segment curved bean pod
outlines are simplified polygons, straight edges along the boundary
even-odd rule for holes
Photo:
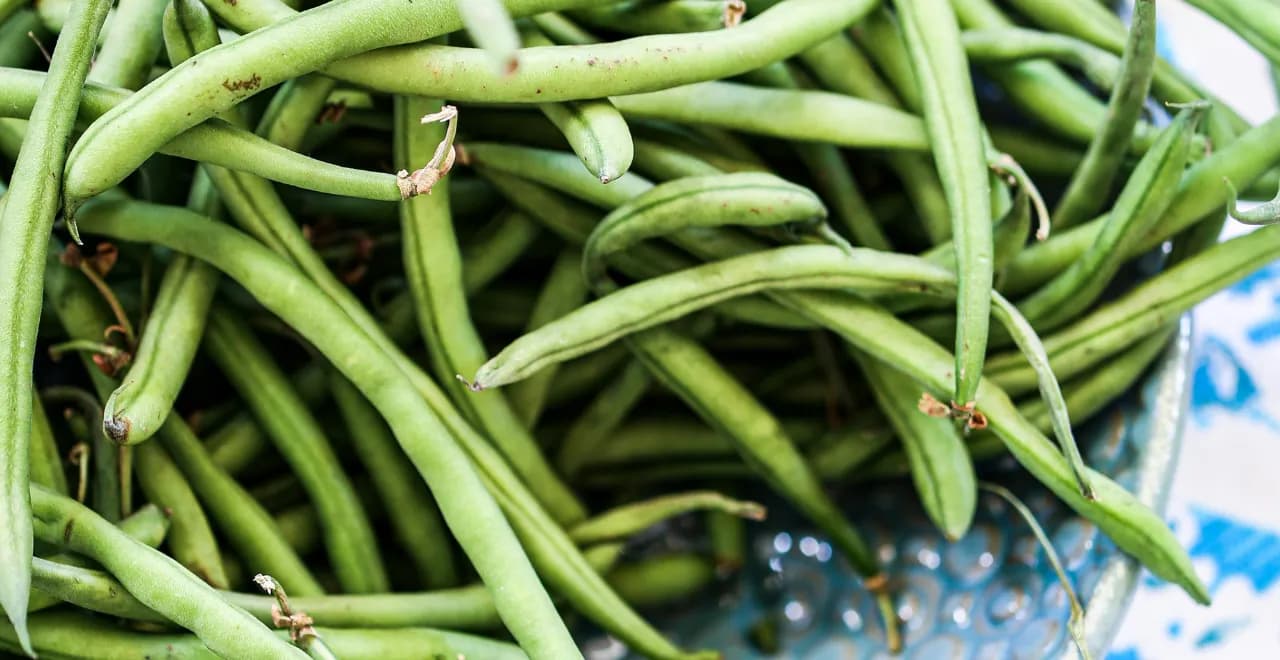
[[[696,491],[680,494],[667,495],[616,507],[582,522],[573,527],[569,532],[571,538],[581,546],[609,541],[623,540],[664,520],[696,510],[715,510],[754,520],[763,520],[767,513],[763,506],[754,502],[733,499],[712,491]]]
[[[25,653],[32,655],[25,624],[30,585],[30,561],[33,546],[29,484],[29,465],[32,405],[32,376],[46,252],[58,204],[61,171],[74,122],[75,110],[96,44],[96,37],[112,3],[108,0],[91,0],[75,4],[50,62],[48,79],[35,98],[25,139],[13,167],[11,182],[0,216],[5,235],[0,251],[0,301],[0,407],[0,529],[8,530],[0,541],[0,607],[13,625]]]
[[[1019,308],[1033,324],[1044,330],[1061,326],[1089,307],[1110,283],[1134,245],[1162,218],[1174,198],[1188,159],[1192,138],[1204,108],[1188,108],[1183,110],[1146,153],[1126,183],[1091,249],[1061,274],[1019,304]]]
[[[913,67],[919,80],[926,126],[937,167],[952,214],[952,231],[956,248],[958,281],[955,353],[955,390],[951,400],[961,411],[971,410],[985,359],[994,271],[990,189],[985,166],[982,130],[955,14],[946,0],[895,0]]]
[[[977,504],[977,485],[974,467],[954,422],[944,417],[932,417],[921,413],[916,404],[921,391],[919,386],[886,363],[855,352],[859,364],[881,409],[899,437],[910,464],[912,480],[927,515],[946,537],[953,540],[963,537],[971,525]]]
[[[1090,218],[1100,209],[1106,197],[1098,192],[1110,189],[1112,180],[1119,169],[1147,98],[1154,72],[1156,41],[1156,13],[1154,0],[1140,0],[1135,4],[1129,35],[1122,60],[1120,75],[1113,86],[1105,121],[1090,144],[1083,161],[1054,210],[1053,221],[1056,227],[1065,228]]]
[[[268,629],[242,611],[225,603],[213,588],[200,581],[167,556],[134,540],[78,503],[36,487],[31,490],[35,528],[42,541],[62,546],[93,558],[109,570],[141,602],[167,618],[192,631],[213,651],[225,656],[244,658],[306,658],[305,654],[283,642]]]
[[[1121,76],[1121,62],[1116,56],[1085,41],[1064,35],[1017,27],[992,28],[965,30],[960,37],[969,61],[981,64],[1001,64],[1040,59],[1051,59],[1079,70],[1093,84],[1103,89],[1112,89]],[[1132,138],[1132,128],[1121,136],[1126,142],[1120,153],[1127,151],[1127,141]]]
[[[626,2],[574,10],[567,13],[574,19],[588,25],[629,34],[655,34],[710,31],[737,26],[747,8],[744,0],[669,0],[660,3]]]

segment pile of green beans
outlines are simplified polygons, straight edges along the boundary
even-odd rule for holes
[[[847,514],[859,504],[834,500],[830,487],[910,478],[924,512],[948,540],[966,536],[986,488],[984,461],[1006,454],[1157,576],[1207,604],[1207,590],[1161,517],[1083,459],[1072,429],[1130,391],[1162,353],[1180,314],[1280,256],[1280,226],[1216,242],[1226,217],[1253,225],[1280,225],[1280,198],[1244,211],[1236,200],[1274,186],[1280,161],[1280,117],[1253,126],[1156,55],[1156,1],[1137,0],[1129,26],[1097,3],[1054,0],[236,0],[23,1],[0,2],[0,378],[0,649],[56,657],[581,658],[575,613],[647,658],[716,658],[716,649],[680,649],[645,618],[735,579],[764,506],[738,497],[760,483],[821,529],[876,602],[890,648],[902,650],[894,579]],[[1192,1],[1280,66],[1280,13],[1268,0]],[[694,543],[644,543],[679,517]],[[1137,282],[1135,259],[1164,259],[1162,270]],[[1084,621],[1073,595],[1073,636]]]

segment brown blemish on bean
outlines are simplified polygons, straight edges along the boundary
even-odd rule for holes
[[[233,92],[242,91],[249,91],[257,89],[261,86],[261,76],[254,72],[249,78],[233,81],[226,79],[222,82],[222,86],[229,91]]]
[[[69,544],[72,534],[75,523],[75,519],[71,518],[65,525],[63,534],[64,544]]]

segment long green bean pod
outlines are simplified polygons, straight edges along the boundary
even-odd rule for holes
[[[304,658],[305,654],[281,641],[267,628],[242,611],[224,602],[213,589],[190,574],[172,559],[134,540],[75,501],[35,487],[31,492],[36,531],[42,541],[56,544],[89,556],[103,565],[142,603],[195,633],[214,652],[226,656],[242,658]]]
[[[370,522],[321,427],[290,386],[286,377],[248,327],[228,310],[215,308],[210,314],[204,346],[224,374],[238,391],[299,479],[318,511],[329,557],[344,591],[362,593],[385,591],[389,586]]]
[[[1204,107],[1183,109],[1142,159],[1121,192],[1093,246],[1082,258],[1019,304],[1019,308],[1035,326],[1045,330],[1063,325],[1092,304],[1108,285],[1133,248],[1156,223],[1160,221],[1173,201],[1188,159],[1192,139]]]
[[[994,275],[990,191],[985,165],[982,131],[955,15],[946,0],[895,0],[914,70],[920,86],[925,122],[934,156],[952,214],[952,229],[956,247],[958,284],[955,353],[955,389],[951,401],[963,415],[972,411],[986,353],[992,283]]]
[[[695,510],[717,510],[753,520],[763,520],[766,514],[765,508],[757,503],[733,499],[712,491],[695,491],[686,493],[664,496],[620,506],[583,521],[570,530],[570,537],[579,544],[585,545],[615,540],[624,540],[628,537],[664,520]]]
[[[530,332],[569,313],[584,303],[588,293],[587,285],[582,278],[581,258],[576,249],[565,249],[558,256],[539,293],[525,331]],[[513,409],[527,428],[533,428],[542,413],[548,390],[558,370],[552,367],[507,389],[507,396]]]
[[[911,467],[912,480],[926,513],[948,539],[962,538],[971,525],[977,504],[977,486],[973,463],[966,451],[960,433],[949,419],[924,415],[916,406],[922,389],[911,380],[884,363],[855,352],[863,372],[868,379],[877,402],[901,440]]]
[[[502,74],[510,74],[517,70],[519,62],[518,54],[521,44],[516,28],[506,8],[501,0],[453,0],[468,35],[475,44],[487,52],[497,71]]]
[[[349,382],[335,374],[330,374],[330,389],[347,426],[358,456],[363,463],[386,505],[387,514],[403,549],[413,562],[423,583],[432,588],[449,587],[459,582],[451,546],[436,506],[421,479],[412,469],[383,421],[378,417],[377,412]]]
[[[136,89],[144,84],[162,47],[161,26],[161,17],[169,4],[168,0],[121,0],[112,15],[110,29],[105,31],[105,38],[94,59],[93,65],[88,77],[91,81],[106,85],[128,89]]]
[[[647,369],[637,362],[631,361],[624,366],[619,374],[599,391],[565,433],[563,441],[556,456],[557,467],[569,478],[575,477],[589,462],[598,457],[598,450],[616,440],[614,435],[618,427],[650,388],[652,380]]]
[[[33,402],[30,454],[30,479],[32,483],[40,485],[50,490],[64,495],[69,492],[60,454],[47,415],[38,400]]]
[[[462,292],[459,252],[449,211],[446,180],[434,193],[403,202],[401,208],[406,270],[413,295],[420,329],[429,348],[437,376],[446,382],[455,375],[469,373],[485,361],[487,352],[470,318],[466,299]],[[555,473],[502,393],[473,397],[460,388],[449,388],[456,402],[499,449],[554,517],[564,524],[585,518],[585,510]],[[420,125],[419,118],[440,111],[439,102],[416,98],[396,97],[397,126],[396,155],[403,162],[422,160],[437,149],[437,143],[450,150],[444,130],[434,130]]]
[[[11,182],[0,217],[6,235],[0,250],[0,279],[6,283],[0,290],[0,391],[0,519],[0,528],[7,530],[0,542],[0,605],[15,628],[23,650],[33,656],[25,624],[30,585],[30,561],[33,544],[29,487],[29,462],[33,395],[31,391],[35,341],[39,324],[46,248],[59,202],[60,175],[73,125],[78,98],[89,68],[98,34],[111,4],[110,0],[90,0],[74,5],[51,59],[48,77],[31,111],[27,134],[13,168]]]
[[[1053,223],[1060,228],[1072,226],[1093,216],[1102,206],[1105,196],[1099,192],[1107,190],[1120,167],[1147,98],[1154,72],[1156,31],[1156,15],[1155,0],[1138,0],[1135,4],[1129,35],[1122,60],[1121,71],[1112,90],[1105,121],[1088,147],[1083,161],[1054,210]]]

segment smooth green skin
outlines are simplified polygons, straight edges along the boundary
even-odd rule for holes
[[[586,300],[589,290],[582,276],[582,265],[580,253],[576,248],[565,248],[557,257],[538,295],[524,331],[528,333],[562,317],[582,305]],[[506,394],[511,406],[526,428],[534,428],[544,408],[547,392],[559,369],[553,367],[545,370],[508,388]]]
[[[191,128],[160,148],[161,153],[247,172],[293,186],[335,194],[375,200],[399,201],[401,197],[395,175],[332,165],[281,147],[219,119],[212,119]],[[0,67],[0,85],[6,92],[0,103],[0,116],[26,118],[31,115],[37,95],[46,78],[42,72]],[[76,126],[87,125],[132,96],[121,90],[90,84],[85,86]]]
[[[484,389],[501,386],[528,376],[549,365],[577,357],[629,335],[681,317],[726,299],[775,288],[845,288],[865,295],[890,292],[920,292],[944,295],[954,287],[954,276],[913,257],[858,248],[849,251],[829,246],[790,246],[754,253],[680,271],[626,286],[512,342],[477,371],[471,387]]]
[[[499,74],[509,74],[517,70],[519,65],[518,51],[521,47],[521,42],[514,23],[502,0],[453,0],[468,35],[476,45],[486,52],[492,61],[492,65]]]
[[[218,274],[200,262],[187,258],[177,258],[166,270],[131,366],[118,387],[106,401],[104,409],[104,430],[116,443],[137,444],[151,437],[167,418],[188,373],[204,329],[205,318],[218,281]]]
[[[855,23],[876,6],[875,0],[854,0],[833,4],[828,0],[789,0],[734,28],[703,33],[643,36],[611,43],[521,49],[519,70],[507,76],[494,71],[488,54],[480,50],[421,43],[367,52],[326,65],[323,73],[376,91],[466,101],[539,103],[598,98],[659,90],[686,84],[735,76],[789,57]],[[220,18],[243,32],[271,26],[290,14],[278,0],[241,0],[235,5],[212,1],[207,4]],[[597,1],[505,0],[511,16],[533,15],[550,10],[595,6]],[[439,29],[414,41],[459,29],[461,24],[440,20]],[[698,53],[698,57],[672,58],[673,53]]]
[[[954,540],[963,537],[971,525],[977,504],[976,476],[973,465],[956,425],[950,419],[931,417],[921,413],[916,407],[921,387],[885,363],[859,354],[855,354],[877,402],[900,439],[910,464],[912,479],[926,513],[946,538]]]
[[[857,44],[873,60],[905,107],[912,112],[920,112],[923,105],[920,92],[897,18],[885,5],[870,14],[849,32]]]
[[[626,342],[636,357],[649,368],[656,378],[674,392],[708,424],[733,439],[736,448],[753,470],[827,533],[859,574],[869,578],[881,574],[879,564],[860,536],[826,494],[817,476],[774,417],[699,344],[666,327],[655,327],[627,337]]]
[[[575,478],[587,463],[596,458],[597,450],[616,445],[614,435],[625,418],[636,406],[653,383],[647,369],[639,362],[629,361],[615,378],[603,386],[563,436],[563,441],[556,456],[556,466],[569,478]]]
[[[178,65],[89,125],[67,159],[63,195],[67,208],[74,210],[85,200],[116,185],[178,134],[236,105],[258,92],[346,57],[374,49],[424,40],[457,30],[462,24],[454,1],[406,3],[396,0],[344,0],[291,16],[212,49]],[[560,9],[574,4],[573,0],[528,0],[514,4],[528,12]]]
[[[32,106],[25,139],[13,169],[0,220],[5,235],[0,244],[0,292],[0,407],[0,529],[7,530],[0,542],[0,607],[12,622],[24,651],[32,655],[25,624],[30,585],[30,559],[33,549],[29,479],[34,351],[41,312],[44,267],[48,240],[59,205],[60,174],[73,127],[78,98],[92,59],[97,34],[112,3],[108,0],[89,0],[74,5],[49,66],[49,73]]]
[[[169,550],[176,560],[211,586],[221,589],[229,588],[229,581],[221,562],[217,543],[212,534],[207,518],[196,497],[177,466],[159,443],[148,443],[136,448],[133,458],[138,481],[148,501],[170,512]]]
[[[282,85],[279,91],[274,95],[259,124],[257,133],[271,142],[294,151],[300,151],[305,139],[318,114],[337,85],[335,80],[326,76],[312,74],[290,80]]]
[[[682,655],[622,602],[594,572],[491,447],[452,410],[443,392],[399,354],[371,333],[376,324],[359,305],[346,309],[255,242],[228,228],[208,222],[181,209],[137,203],[105,201],[84,209],[86,224],[122,240],[149,240],[191,253],[210,262],[245,286],[262,304],[299,330],[340,368],[392,424],[402,446],[428,478],[428,484],[449,480],[451,487],[432,490],[452,531],[488,583],[504,585],[493,593],[506,622],[520,640],[544,634],[559,639],[563,624],[532,575],[526,573],[522,552],[504,532],[507,519],[489,505],[492,490],[517,527],[526,547],[550,582],[578,608],[633,646],[658,657],[676,657]],[[454,454],[445,429],[439,426],[432,412],[439,411],[449,431],[477,463],[485,481],[471,481],[465,454]],[[561,650],[573,648],[566,632]],[[309,301],[304,309],[297,300]]]
[[[610,541],[622,541],[664,520],[693,511],[702,510],[715,510],[754,520],[763,520],[766,514],[765,508],[757,503],[733,499],[714,491],[694,491],[685,493],[666,495],[639,502],[619,506],[597,515],[574,526],[569,532],[571,538],[581,546]]]
[[[104,572],[34,557],[33,562],[33,589],[80,608],[113,616],[157,623],[167,623],[168,619],[157,614],[137,600],[126,589]]]
[[[1014,64],[988,67],[985,72],[1004,89],[1012,102],[1051,131],[1085,145],[1094,138],[1098,126],[1102,125],[1106,110],[1101,102],[1052,63],[1040,61],[1028,61]],[[986,29],[1012,27],[1013,23],[987,0],[949,0],[964,29]],[[1149,124],[1140,123],[1134,137],[1134,148],[1141,152],[1150,143],[1152,130]]]
[[[30,481],[53,491],[64,495],[69,492],[61,455],[44,409],[37,401],[33,401],[31,424],[30,465]]]
[[[216,540],[187,480],[169,470],[169,458],[160,447],[137,450],[134,460],[138,463],[137,480],[150,501],[171,509],[173,533],[169,540],[169,552],[192,572],[214,585],[226,582],[225,570],[221,563]],[[61,264],[54,255],[49,255],[46,273],[46,296],[61,324],[73,339],[99,341],[104,328],[116,321],[103,306],[100,294],[80,273]],[[83,362],[100,399],[107,399],[116,383],[85,358]],[[179,419],[176,424],[186,427]]]
[[[1228,146],[1217,150],[1191,167],[1182,177],[1174,200],[1161,219],[1126,255],[1131,258],[1155,247],[1209,215],[1227,203],[1229,192],[1222,182],[1225,177],[1242,189],[1263,175],[1280,160],[1280,117],[1275,117],[1246,132]],[[1105,216],[1056,235],[1047,241],[1029,246],[1011,263],[1008,274],[1008,293],[1012,295],[1026,292],[1044,283],[1082,257],[1094,242],[1105,225]]]
[[[316,507],[324,534],[328,555],[343,590],[350,593],[376,593],[389,589],[389,582],[379,554],[372,525],[321,426],[292,388],[288,379],[245,323],[229,310],[215,308],[210,313],[204,339],[205,348],[262,426]]]
[[[34,11],[30,9],[21,9],[8,17],[0,24],[0,66],[11,67],[23,67],[34,66],[37,61],[43,61],[39,49],[28,34],[34,35],[43,43],[50,43],[51,37],[44,29]],[[26,0],[16,2],[9,0],[10,4],[26,5]]]
[[[1055,372],[1065,379],[1083,373],[1151,332],[1151,328],[1162,327],[1213,293],[1228,286],[1269,263],[1280,255],[1280,226],[1273,225],[1214,246],[1171,267],[1046,339],[1044,343]],[[1028,374],[1017,356],[1006,354],[992,357],[987,369],[992,380],[1015,395],[1028,389]]]
[[[1007,395],[990,381],[984,380],[978,393],[991,429],[1005,442],[1010,452],[1023,466],[1077,512],[1095,523],[1123,550],[1136,558],[1155,574],[1180,586],[1198,602],[1208,603],[1208,592],[1195,574],[1191,562],[1161,518],[1104,475],[1088,470],[1087,478],[1096,490],[1096,500],[1083,496],[1069,465],[1034,425],[1020,415]],[[906,324],[873,305],[827,293],[781,292],[774,294],[799,311],[823,323],[853,345],[893,365],[933,392],[945,392],[951,387],[953,358],[947,351]]]
[[[145,83],[161,49],[161,17],[169,4],[169,0],[121,0],[112,16],[112,29],[106,32],[101,46],[96,54],[88,79],[100,84],[128,89],[136,89]]]
[[[414,297],[418,323],[439,380],[448,384],[458,374],[470,373],[486,361],[488,352],[472,321],[462,289],[460,254],[449,208],[446,179],[431,193],[401,203],[403,253],[407,279]],[[586,517],[586,510],[556,474],[502,392],[473,396],[462,387],[448,388],[455,402],[507,459],[554,519],[566,526]],[[396,159],[401,163],[427,160],[444,135],[444,126],[422,127],[418,118],[440,109],[440,102],[416,98],[396,97]]]
[[[792,146],[807,170],[819,194],[834,204],[834,213],[858,244],[876,249],[889,250],[890,245],[867,204],[840,150],[832,145],[817,143],[797,142]],[[788,67],[780,62],[754,73],[766,79],[766,84],[785,89],[799,89],[799,83]],[[845,39],[839,34],[826,42]]]
[[[429,588],[436,589],[456,585],[459,579],[447,531],[429,491],[404,456],[391,433],[376,411],[350,383],[336,374],[329,374],[329,388],[343,418],[357,456],[363,464],[381,498],[400,546],[413,562],[421,582]]]
[[[966,406],[974,403],[986,350],[994,273],[990,189],[984,156],[983,133],[956,18],[946,0],[894,0],[920,89],[926,126],[938,171],[952,216],[952,229],[957,259],[957,325],[955,345],[955,389],[949,399],[957,405]]]
[[[782,139],[821,142],[852,148],[921,151],[928,149],[929,141],[920,117],[876,103],[839,94],[819,91],[771,89],[730,82],[713,81],[688,84],[646,93],[609,97],[613,104],[624,116],[709,126]],[[751,112],[742,112],[742,108],[751,108]]]
[[[1121,19],[1108,7],[1078,3],[1073,0],[1010,0],[1010,5],[1021,15],[1051,31],[1076,37],[1120,56],[1125,49],[1127,29]],[[1232,142],[1237,135],[1249,129],[1250,124],[1228,105],[1207,92],[1168,62],[1156,57],[1153,85],[1157,96],[1168,102],[1189,103],[1208,98],[1219,112],[1211,112],[1208,118],[1209,133],[1215,147],[1220,149]],[[994,11],[989,18],[992,23],[1009,22]]]
[[[1155,0],[1138,0],[1134,7],[1133,17],[1121,64],[1121,71],[1112,89],[1104,122],[1089,145],[1082,162],[1059,201],[1052,215],[1054,226],[1061,228],[1070,227],[1090,218],[1102,208],[1107,195],[1100,192],[1109,190],[1128,150],[1128,146],[1148,96],[1155,70],[1156,24]]]
[[[609,583],[630,603],[639,608],[655,608],[685,600],[703,591],[715,581],[717,576],[716,565],[706,556],[694,553],[673,553],[622,565],[609,574]]]
[[[1228,213],[1231,218],[1243,224],[1259,226],[1280,222],[1280,191],[1272,200],[1257,205],[1247,210],[1238,209],[1238,194],[1229,179],[1224,179],[1224,183],[1228,187],[1229,195],[1227,206]]]
[[[770,174],[740,173],[703,177],[687,177],[656,186],[617,207],[598,223],[586,240],[583,250],[583,277],[596,289],[607,281],[606,262],[611,256],[625,251],[640,242],[690,227],[716,227],[731,223],[763,227],[783,224],[808,225],[825,218],[827,213],[821,201],[812,191]]]
[[[582,45],[596,43],[600,40],[560,13],[556,12],[545,12],[531,16],[529,20],[542,32],[558,44],[571,45]]]
[[[626,121],[609,100],[604,99],[569,101],[551,104],[539,104],[539,109],[563,134],[588,171],[606,185],[629,171],[634,155],[634,147]]]
[[[57,660],[91,657],[116,659],[139,658],[163,658],[175,660],[212,660],[219,657],[193,635],[167,632],[161,633],[136,632],[120,626],[106,618],[88,616],[70,611],[61,611],[40,614],[32,619],[33,636],[41,657]],[[528,657],[514,645],[456,632],[423,628],[405,628],[384,630],[317,627],[317,632],[331,652],[342,658],[375,660],[404,657],[405,648],[438,657],[492,658],[496,660],[522,660]],[[15,649],[13,631],[0,625],[0,648]],[[281,630],[272,633],[283,643],[288,644],[288,632]]]
[[[741,1],[725,0],[668,0],[657,3],[638,2],[632,1],[574,10],[567,13],[571,18],[589,26],[635,35],[712,31],[727,28],[726,19],[733,4],[745,9]]]
[[[1019,303],[1019,309],[1040,330],[1049,330],[1064,325],[1092,306],[1112,280],[1134,246],[1162,218],[1173,201],[1184,172],[1202,109],[1187,108],[1181,111],[1143,157],[1125,184],[1093,246],[1077,261],[1047,284]],[[1102,188],[1092,188],[1095,195]]]
[[[247,467],[270,446],[265,433],[250,413],[243,411],[217,429],[208,434],[204,444],[212,461],[221,469],[234,476]],[[317,406],[326,396],[328,379],[325,366],[317,360],[290,374],[289,379],[295,390],[310,408]]]
[[[898,97],[880,78],[871,62],[843,35],[837,35],[800,54],[800,58],[824,87],[832,91],[862,98],[894,108],[903,108]],[[936,172],[929,156],[891,151],[884,155],[887,162],[894,169],[906,190],[931,240],[940,243],[951,235],[950,216],[946,199]],[[861,245],[887,250],[888,243],[872,233],[865,240],[856,232],[852,235]],[[824,163],[817,167],[809,165],[815,179],[821,181],[821,172],[830,172],[837,177],[840,173]],[[861,216],[869,215],[869,211],[851,210]],[[864,228],[860,233],[867,234],[870,228]]]
[[[969,61],[980,65],[1007,64],[1039,59],[1048,59],[1079,70],[1091,83],[1103,89],[1112,89],[1121,75],[1121,61],[1117,56],[1088,42],[1065,35],[1018,27],[1003,27],[966,30],[960,35]],[[1132,138],[1132,129],[1121,136],[1125,142],[1121,152],[1128,150],[1128,140]]]
[[[179,564],[165,555],[131,538],[106,521],[75,501],[35,487],[31,490],[35,530],[41,540],[86,555],[102,564],[139,601],[168,619],[195,633],[210,650],[227,657],[248,658],[306,658],[306,654],[279,639],[266,627],[242,611],[224,602],[215,590],[189,573]]]

